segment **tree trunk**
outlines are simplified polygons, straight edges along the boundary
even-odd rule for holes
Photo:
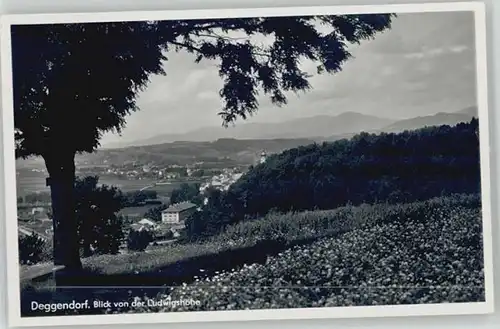
[[[92,254],[92,250],[90,245],[91,244],[85,241],[83,245],[83,255],[84,257],[88,257],[92,256],[93,252]]]
[[[74,152],[68,152],[58,149],[52,154],[44,155],[44,159],[46,164],[49,175],[47,183],[51,190],[53,231],[53,256],[55,265],[64,265],[67,270],[80,270],[82,266],[80,258],[75,209],[75,188],[74,190],[75,175]]]

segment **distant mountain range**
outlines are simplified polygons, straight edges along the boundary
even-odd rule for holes
[[[349,133],[355,131],[364,131],[382,128],[394,122],[394,120],[352,112],[346,112],[336,116],[330,116],[324,115],[297,119],[276,123],[246,123],[228,127],[224,129],[218,126],[214,127],[205,127],[182,134],[164,134],[155,136],[147,139],[135,141],[130,143],[118,143],[106,145],[106,148],[137,146],[170,143],[180,141],[214,141],[222,138],[245,139],[290,139],[311,138],[316,139],[331,135],[332,131],[340,134]]]
[[[467,122],[477,115],[477,107],[469,107],[456,112],[442,113],[402,120],[394,120],[352,112],[348,112],[335,116],[317,116],[278,123],[256,123],[242,124],[225,130],[218,127],[210,127],[199,129],[189,133],[176,135],[162,135],[114,148],[103,148],[91,154],[77,155],[77,166],[88,164],[121,164],[133,161],[157,163],[186,164],[201,161],[208,163],[225,163],[226,165],[255,163],[258,159],[262,150],[272,153],[278,153],[284,150],[316,142],[331,141],[352,137],[361,132],[377,133],[386,132],[400,132],[406,130],[413,130],[427,126],[454,125],[460,122]],[[44,168],[43,160],[37,158],[32,160],[18,160],[18,168]]]
[[[430,116],[423,116],[405,120],[401,120],[390,125],[382,129],[385,132],[401,132],[405,130],[412,130],[428,126],[447,125],[456,125],[457,123],[470,121],[473,117],[477,117],[477,107],[470,107],[463,110],[454,113],[450,113],[440,112]]]
[[[116,143],[106,145],[106,149],[171,143],[181,141],[200,142],[213,141],[226,138],[237,139],[302,139],[325,140],[335,140],[341,138],[348,138],[362,131],[375,133],[386,132],[398,132],[416,129],[427,126],[446,125],[454,125],[460,122],[470,121],[473,116],[477,117],[477,107],[469,107],[456,112],[438,113],[434,115],[424,116],[401,120],[396,120],[353,112],[347,112],[334,116],[323,115],[297,119],[276,123],[249,123],[236,125],[225,129],[218,127],[205,127],[182,134],[162,134],[149,138],[126,143]]]

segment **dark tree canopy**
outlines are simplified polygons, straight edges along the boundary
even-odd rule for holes
[[[118,253],[120,245],[124,237],[122,220],[116,213],[122,209],[122,194],[117,188],[104,185],[99,185],[99,178],[96,176],[87,176],[89,177],[77,178],[75,182],[75,190],[76,198],[75,211],[79,241],[84,256],[88,256],[92,254],[114,254]]]
[[[162,205],[148,209],[144,214],[143,217],[146,218],[153,220],[157,222],[161,222],[162,218],[162,211],[168,208],[169,207],[165,204],[162,204]]]
[[[265,163],[257,165],[246,173],[226,191],[214,194],[209,198],[210,202],[188,222],[188,233],[192,239],[219,233],[225,226],[248,219],[259,218],[273,211],[284,212],[320,209],[332,209],[350,204],[357,205],[364,203],[409,203],[446,195],[480,193],[480,160],[478,130],[478,119],[474,118],[468,123],[460,123],[452,127],[445,125],[398,133],[367,134],[362,132],[349,140],[345,139],[329,143],[300,146],[269,157]]]
[[[197,183],[190,184],[188,183],[182,183],[179,187],[173,190],[170,197],[170,202],[173,204],[188,201],[200,205],[203,199],[200,195],[199,189],[201,184]]]
[[[392,14],[326,16],[246,18],[166,21],[35,25],[18,25],[12,27],[14,96],[17,157],[40,155],[47,159],[54,149],[70,153],[94,151],[99,144],[99,138],[107,131],[120,132],[125,124],[125,117],[137,109],[135,98],[138,92],[147,86],[150,74],[165,74],[162,65],[170,51],[184,50],[194,54],[197,62],[206,59],[218,60],[219,73],[225,84],[219,93],[224,103],[219,114],[226,125],[240,117],[244,119],[258,110],[258,92],[266,93],[277,106],[287,103],[286,92],[304,91],[310,88],[307,73],[301,70],[299,63],[306,58],[316,62],[318,73],[339,71],[343,63],[351,57],[347,49],[348,43],[359,43],[390,27]],[[265,43],[254,40],[259,35],[273,41]],[[245,34],[245,38],[231,37],[235,34]]]

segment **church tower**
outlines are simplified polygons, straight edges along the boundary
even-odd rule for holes
[[[266,161],[267,157],[267,155],[265,151],[262,151],[261,153],[260,160],[260,164],[264,163]]]

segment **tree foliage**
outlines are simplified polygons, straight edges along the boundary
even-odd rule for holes
[[[206,173],[204,169],[198,169],[194,171],[193,172],[191,175],[193,177],[202,177],[206,175]]]
[[[39,236],[34,232],[30,235],[22,235],[18,237],[19,251],[19,260],[20,264],[27,265],[32,265],[45,260],[49,260],[50,256],[47,252],[48,243]]]
[[[301,69],[300,62],[306,59],[317,63],[317,73],[338,72],[344,62],[352,56],[347,49],[348,43],[357,43],[391,27],[392,14],[365,14],[360,15],[311,16],[303,17],[275,17],[128,22],[27,25],[12,26],[12,50],[17,157],[33,155],[46,156],[52,152],[55,143],[69,152],[92,152],[99,144],[99,139],[104,132],[115,131],[120,132],[125,125],[125,116],[138,109],[135,98],[138,92],[146,88],[150,74],[165,74],[162,64],[168,59],[168,51],[186,51],[195,55],[196,62],[206,59],[217,60],[224,86],[220,91],[224,104],[219,114],[225,124],[233,122],[239,117],[245,118],[258,110],[258,92],[265,92],[277,106],[287,103],[286,93],[309,90],[308,73]],[[245,35],[241,39],[232,35]]]
[[[219,93],[223,103],[220,115],[224,125],[235,122],[239,116],[244,119],[258,111],[258,92],[263,92],[277,105],[287,104],[286,93],[309,90],[308,72],[302,70],[299,63],[305,59],[317,63],[317,73],[338,72],[350,55],[346,45],[371,38],[390,27],[393,14],[364,14],[354,15],[210,19],[126,22],[25,25],[11,25],[14,112],[16,157],[43,156],[50,178],[48,182],[51,189],[54,229],[54,262],[76,269],[82,267],[78,257],[77,226],[74,216],[75,203],[73,190],[75,175],[75,154],[97,150],[101,136],[108,132],[121,132],[126,122],[126,116],[137,110],[136,95],[148,85],[150,75],[165,74],[163,64],[168,58],[168,52],[184,50],[195,55],[196,63],[204,59],[217,61],[223,86]]]
[[[136,251],[143,251],[148,247],[149,243],[153,241],[154,239],[154,235],[151,231],[147,230],[130,230],[127,239],[127,246],[129,250]]]
[[[77,227],[80,245],[85,256],[89,256],[93,254],[117,254],[124,237],[122,219],[116,213],[123,208],[122,195],[117,188],[104,185],[98,185],[99,178],[95,175],[82,178],[77,178],[75,183],[76,201],[76,213]]]
[[[27,193],[24,197],[20,197],[18,198],[18,202],[30,204],[45,203],[50,203],[51,199],[50,197],[50,193],[46,192],[36,192],[32,193]]]
[[[208,203],[202,207],[201,211],[198,211],[186,219],[186,240],[194,240],[201,239],[218,234],[228,225],[234,223],[236,216],[244,213],[236,213],[234,206],[238,204],[234,194],[227,192],[223,192],[215,188],[211,188],[205,193],[208,200]]]
[[[162,218],[162,211],[168,208],[168,205],[164,204],[162,204],[162,205],[148,209],[144,214],[143,217],[146,218],[153,220],[157,222],[161,222]]]
[[[318,209],[331,209],[348,204],[411,202],[425,200],[433,197],[458,193],[478,193],[480,189],[480,169],[478,127],[478,120],[474,119],[469,123],[461,123],[453,127],[448,126],[432,127],[395,134],[384,133],[379,135],[362,133],[347,141],[347,139],[321,145],[313,144],[287,150],[279,154],[269,157],[265,163],[254,167],[235,183],[228,191],[217,196],[211,204],[202,210],[192,224],[190,234],[194,236],[211,234],[230,224],[243,220],[247,217],[252,218],[265,215],[271,211],[285,212]]]
[[[174,189],[171,193],[170,200],[172,204],[188,201],[200,205],[202,202],[202,198],[200,195],[199,189],[201,185],[198,183],[188,184],[190,183],[182,183],[178,188]]]
[[[158,196],[156,191],[152,190],[144,190],[142,191],[131,191],[124,193],[123,198],[124,206],[131,207],[144,205],[147,200],[153,200],[157,199]]]

